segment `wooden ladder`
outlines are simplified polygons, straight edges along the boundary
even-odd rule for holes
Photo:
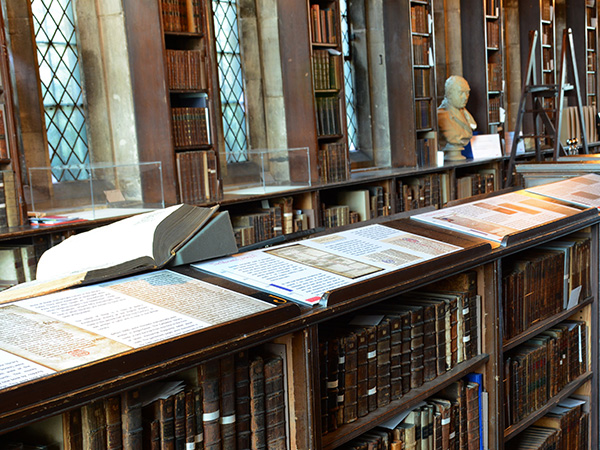
[[[564,29],[561,53],[558,84],[537,84],[537,76],[535,52],[538,41],[537,29],[530,32],[530,44],[527,71],[523,81],[519,106],[506,176],[505,187],[511,187],[518,143],[522,138],[534,138],[536,162],[542,160],[541,139],[553,139],[553,160],[557,161],[559,154],[567,154],[560,141],[560,136],[562,121],[562,114],[565,92],[573,89],[573,85],[566,83],[567,65],[567,50],[568,52],[573,74],[578,116],[581,126],[583,153],[588,154],[588,147],[579,86],[579,79],[575,57],[572,29]],[[534,133],[521,135],[525,114],[532,114]],[[549,107],[543,103],[547,103],[555,98],[554,104]]]

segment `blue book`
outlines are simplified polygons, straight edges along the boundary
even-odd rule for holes
[[[483,431],[483,417],[482,398],[482,394],[483,374],[477,373],[469,373],[463,378],[468,382],[474,382],[478,384],[478,393],[479,415],[479,426],[480,446],[480,450],[484,450],[483,444],[484,440]]]

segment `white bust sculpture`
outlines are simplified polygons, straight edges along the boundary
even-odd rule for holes
[[[477,125],[472,115],[467,111],[465,107],[469,97],[470,89],[469,85],[463,77],[457,76],[450,76],[445,83],[445,97],[437,111],[438,115],[438,125],[441,133],[440,140],[440,144],[444,146],[442,149],[445,153],[445,160],[450,161],[464,160],[466,158],[460,153],[469,142]]]

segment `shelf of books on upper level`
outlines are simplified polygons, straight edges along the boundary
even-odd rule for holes
[[[504,60],[502,0],[461,0],[461,9],[472,11],[469,15],[461,15],[461,22],[463,29],[469,29],[472,36],[478,36],[477,39],[462,39],[463,65],[463,75],[470,85],[471,90],[467,107],[477,122],[477,130],[481,133],[496,133],[503,123],[504,95]],[[485,48],[478,43],[486,42]]]
[[[168,89],[172,139],[175,156],[177,180],[180,201],[191,204],[201,204],[217,201],[220,197],[220,187],[218,171],[218,156],[213,146],[213,140],[215,121],[214,103],[210,73],[211,68],[207,34],[205,22],[207,13],[204,0],[180,0],[176,2],[161,0],[161,13],[165,50],[165,71]]]
[[[598,56],[597,50],[598,44],[597,18],[598,18],[596,0],[579,0],[570,3],[567,12],[567,26],[571,28],[575,51],[575,57],[579,76],[578,79],[581,97],[583,104],[592,107],[597,106],[598,79],[597,78]]]
[[[410,22],[412,53],[412,62],[414,113],[416,136],[416,162],[419,167],[427,166],[433,163],[437,149],[435,135],[437,120],[435,60],[434,50],[433,13],[432,5],[429,1],[411,0],[410,5]]]
[[[341,43],[340,14],[338,1],[309,0],[307,4],[309,9],[312,79],[318,146],[318,154],[319,180],[324,183],[344,181],[349,178],[349,166],[344,88],[343,60]]]

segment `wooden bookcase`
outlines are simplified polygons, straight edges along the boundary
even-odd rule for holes
[[[512,236],[505,245],[494,244],[469,236],[447,231],[407,219],[388,221],[385,225],[463,247],[459,252],[330,292],[328,306],[303,307],[276,299],[280,305],[268,315],[257,315],[191,333],[9,388],[0,391],[0,434],[3,440],[40,438],[48,442],[64,442],[63,422],[68,416],[64,412],[73,412],[95,400],[113,397],[143,387],[153,381],[183,379],[192,387],[198,383],[196,376],[200,365],[217,360],[221,361],[241,352],[283,346],[287,371],[286,381],[289,417],[286,428],[290,440],[287,448],[335,449],[339,448],[400,413],[411,409],[424,400],[441,395],[443,390],[471,372],[482,374],[483,391],[488,393],[487,427],[489,450],[510,449],[514,439],[565,398],[574,395],[589,398],[588,435],[591,449],[598,446],[597,362],[598,358],[598,233],[600,218],[595,210],[585,210],[567,220],[561,220]],[[330,371],[324,367],[320,347],[336,323],[346,323],[351,316],[376,314],[387,301],[408,304],[414,301],[415,291],[429,291],[435,284],[468,272],[473,274],[479,299],[472,317],[476,325],[469,336],[479,342],[463,361],[410,389],[399,398],[387,402],[351,422],[326,430],[322,419],[333,384],[322,384],[324,374]],[[537,254],[537,249],[584,234],[590,237],[586,262],[589,271],[588,290],[573,307],[560,308],[508,335],[505,324],[512,317],[520,317],[514,310],[514,297],[506,294],[508,284],[503,281],[511,270],[511,261]],[[566,320],[585,322],[585,367],[559,390],[518,421],[509,424],[504,418],[505,374],[505,357],[532,338],[556,327]],[[262,295],[253,289],[201,273],[185,266],[176,271],[251,295]],[[563,273],[563,263],[555,270]]]
[[[519,3],[520,33],[521,46],[520,50],[521,58],[521,74],[525,74],[529,57],[530,32],[537,31],[538,43],[535,49],[534,60],[533,85],[557,85],[556,34],[555,9],[554,0],[526,0]],[[548,97],[541,100],[550,120],[554,120],[554,110],[556,103],[556,97]],[[531,133],[534,125],[524,121],[524,131]],[[542,145],[553,146],[552,139],[542,140]],[[541,124],[539,130],[545,129]],[[548,132],[544,134],[552,134]]]
[[[426,167],[434,163],[437,149],[437,120],[435,59],[434,50],[433,9],[430,1],[412,0],[407,3],[389,2],[384,4],[384,34],[389,49],[385,55],[387,72],[390,119],[390,129],[392,160],[392,167]],[[407,63],[411,69],[407,71]]]
[[[572,30],[577,68],[578,69],[580,93],[584,105],[593,106],[597,106],[598,80],[598,13],[596,1],[587,1],[583,0],[572,4],[567,9],[567,26]]]
[[[340,14],[338,1],[309,0],[307,4],[309,21],[312,83],[318,147],[316,155],[319,169],[319,180],[324,183],[344,181],[348,179],[350,171],[348,150],[344,85],[343,60],[340,24]]]
[[[463,67],[463,76],[468,82],[471,88],[467,109],[471,112],[478,126],[477,131],[483,134],[492,133],[497,133],[502,126],[500,119],[500,110],[505,108],[505,93],[504,44],[503,40],[504,32],[502,8],[502,1],[470,0],[461,0],[461,11],[470,11],[469,15],[461,14],[461,28],[470,30],[468,38],[462,39]],[[486,42],[485,46],[481,46],[481,42]]]
[[[175,157],[177,180],[180,202],[192,204],[212,203],[220,198],[220,191],[218,153],[213,146],[216,132],[215,108],[219,103],[215,101],[211,76],[216,70],[213,66],[209,34],[207,28],[210,17],[204,0],[191,0],[176,2],[160,0],[161,20],[163,34],[165,79],[169,94],[170,126]]]

